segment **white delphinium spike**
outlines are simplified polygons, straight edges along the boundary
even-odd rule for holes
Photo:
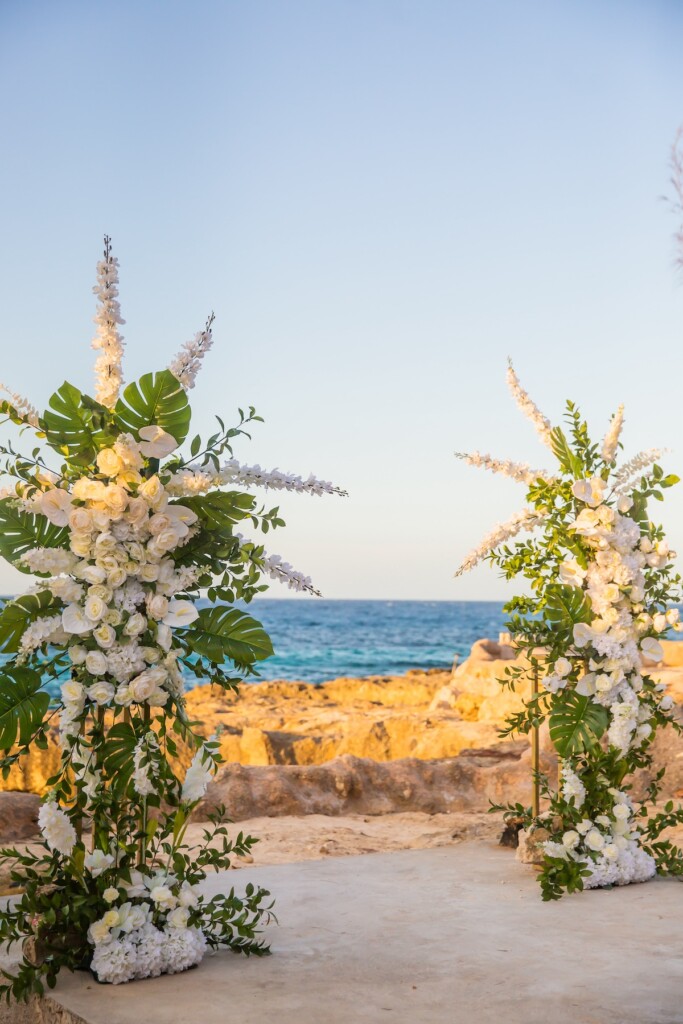
[[[300,592],[306,592],[318,597],[322,597],[322,593],[313,585],[311,578],[294,569],[288,562],[284,562],[280,555],[273,555],[263,552],[259,559],[253,559],[260,568],[271,578],[285,585],[290,589]],[[239,533],[234,534],[242,546],[248,544],[256,546],[254,541],[250,541]]]
[[[639,476],[662,457],[669,449],[663,449],[653,448],[639,453],[623,465],[616,474],[614,480],[614,493],[622,493],[633,488],[634,478]]]
[[[470,571],[489,554],[502,544],[524,530],[531,531],[542,521],[543,517],[536,512],[526,507],[505,522],[497,525],[483,540],[480,545],[472,550],[455,573],[456,577]]]
[[[18,393],[13,391],[5,383],[0,383],[0,390],[8,395],[15,410],[24,418],[25,422],[35,428],[39,427],[39,415],[38,411],[25,397]]]
[[[335,486],[331,482],[320,480],[311,474],[305,479],[298,475],[288,474],[276,469],[269,471],[263,469],[258,465],[250,466],[241,464],[235,459],[231,459],[222,466],[218,472],[206,467],[196,470],[189,468],[182,469],[172,475],[167,487],[168,492],[175,496],[186,496],[203,493],[215,487],[232,484],[247,487],[261,486],[265,488],[318,495],[327,494],[336,494],[340,496],[347,496],[348,492]]]
[[[196,377],[204,357],[211,348],[213,343],[212,328],[215,316],[212,311],[203,330],[195,335],[194,339],[185,343],[169,366],[169,370],[178,380],[184,388],[189,389],[194,387]]]
[[[518,406],[523,413],[533,424],[542,441],[546,446],[551,447],[551,436],[552,424],[541,412],[527,393],[522,387],[511,360],[509,360],[506,378],[508,387]]]
[[[602,460],[608,463],[613,462],[616,456],[619,440],[623,426],[624,420],[624,405],[620,404],[612,419],[609,427],[602,442],[601,454]]]
[[[111,239],[105,235],[104,258],[97,263],[97,284],[92,288],[99,302],[94,321],[97,326],[97,333],[92,342],[92,348],[102,350],[95,363],[96,400],[111,409],[116,403],[122,383],[122,361],[124,346],[123,339],[118,330],[118,326],[126,323],[121,317],[120,305],[118,299],[118,271],[119,261],[111,254]]]
[[[470,465],[488,470],[494,473],[499,474],[524,484],[530,485],[540,478],[549,483],[552,478],[544,471],[531,469],[527,464],[522,464],[507,460],[498,460],[488,454],[483,454],[476,451],[472,453],[455,453],[456,457],[466,462]]]

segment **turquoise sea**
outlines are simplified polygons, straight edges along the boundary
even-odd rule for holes
[[[299,680],[315,683],[343,676],[359,677],[380,674],[399,674],[413,668],[450,668],[456,655],[461,659],[468,654],[474,641],[483,637],[497,638],[504,625],[503,602],[450,601],[306,600],[268,599],[255,599],[248,611],[262,622],[272,637],[276,655],[258,667],[261,678]]]

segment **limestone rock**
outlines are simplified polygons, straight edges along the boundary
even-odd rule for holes
[[[4,844],[34,838],[39,834],[38,820],[38,813],[40,805],[40,797],[31,793],[11,791],[0,793],[0,842]]]
[[[542,864],[544,859],[543,844],[550,838],[550,834],[547,829],[540,827],[532,830],[520,830],[518,837],[518,845],[516,853],[516,859],[521,862],[527,864],[538,865]]]

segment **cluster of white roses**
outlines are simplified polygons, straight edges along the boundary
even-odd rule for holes
[[[608,791],[613,800],[611,815],[601,814],[593,820],[586,818],[564,833],[560,842],[550,841],[543,845],[548,856],[581,862],[591,873],[584,881],[585,888],[597,888],[612,885],[622,885],[645,881],[654,876],[656,869],[655,860],[639,846],[640,833],[634,826],[632,805],[627,793],[612,787]],[[563,796],[567,799],[573,795],[577,809],[582,806],[586,791],[571,769],[565,768],[563,772]]]
[[[98,454],[97,463],[102,479],[80,478],[70,490],[53,484],[29,499],[29,508],[57,525],[69,527],[69,550],[34,548],[22,560],[33,571],[54,573],[38,585],[65,604],[60,614],[37,619],[22,636],[22,651],[29,651],[47,640],[66,642],[72,666],[85,668],[62,686],[62,736],[70,736],[88,700],[96,706],[143,704],[162,707],[172,695],[180,698],[184,688],[172,643],[172,627],[189,625],[198,615],[193,602],[174,598],[196,583],[197,569],[176,566],[172,554],[192,536],[197,516],[190,508],[172,503],[158,476],[142,477],[143,458],[163,458],[177,447],[175,439],[157,426],[141,428],[139,442],[126,433]]]
[[[206,951],[207,944],[202,929],[188,925],[191,910],[198,905],[198,895],[194,888],[184,881],[181,885],[172,874],[157,873],[149,877],[133,870],[130,883],[123,883],[120,888],[108,887],[103,894],[105,901],[111,904],[111,908],[89,927],[88,937],[94,948],[91,967],[100,981],[115,984],[124,983],[136,978],[154,977],[164,973],[178,973],[198,964]],[[125,897],[121,903],[122,889]]]
[[[664,540],[656,543],[641,535],[640,526],[626,514],[634,504],[629,496],[620,496],[616,509],[605,503],[607,482],[597,476],[573,484],[573,495],[585,504],[571,528],[590,549],[592,556],[583,567],[575,557],[564,561],[559,569],[562,583],[582,589],[590,600],[592,620],[575,624],[573,631],[575,649],[583,654],[586,667],[575,684],[576,691],[609,710],[608,742],[623,754],[647,739],[652,731],[653,699],[644,692],[641,671],[643,657],[656,662],[663,658],[662,644],[651,634],[681,628],[677,608],[651,615],[645,610],[646,568],[663,569],[675,556]],[[632,829],[630,802],[620,790],[609,790],[614,798],[613,817],[583,822],[581,828],[566,833],[561,844],[550,842],[545,851],[557,857],[559,849],[579,860],[587,850],[600,853],[599,861],[587,860],[592,873],[587,885],[623,884],[649,877],[655,872],[654,860],[638,848],[638,832]],[[574,665],[568,658],[558,658],[543,685],[553,693],[566,687]],[[573,797],[577,807],[581,806],[586,792],[579,776],[566,764],[563,770],[563,796],[566,801]],[[672,698],[663,695],[657,704],[664,713],[673,708]],[[598,826],[609,829],[605,835]]]

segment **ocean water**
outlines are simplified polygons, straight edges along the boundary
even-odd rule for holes
[[[483,637],[497,638],[504,625],[503,602],[324,600],[255,599],[248,612],[262,622],[272,639],[276,655],[258,667],[261,679],[299,680],[315,683],[343,676],[359,677],[380,674],[400,674],[412,668],[451,668],[456,654],[461,659],[468,654],[474,641]]]

